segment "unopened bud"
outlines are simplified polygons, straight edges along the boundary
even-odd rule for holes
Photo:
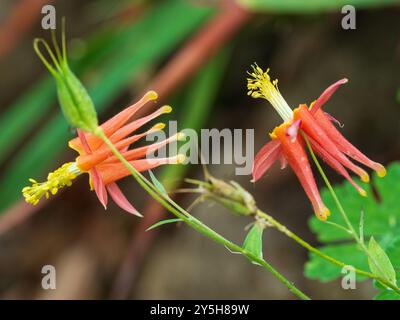
[[[190,179],[186,179],[187,182],[198,185],[203,192],[203,196],[219,203],[234,213],[240,215],[245,215],[245,216],[254,214],[257,210],[256,203],[252,195],[243,188],[237,183],[233,181],[227,182],[216,178],[207,173],[206,176],[206,181],[201,181]]]
[[[52,39],[54,50],[53,52],[48,43],[42,39],[34,39],[34,49],[39,57],[46,67],[54,77],[56,81],[58,98],[61,108],[66,119],[71,126],[79,128],[89,132],[94,132],[98,126],[97,114],[92,100],[85,88],[80,81],[70,69],[67,60],[65,40],[64,24],[63,22],[62,39],[62,45],[61,50],[53,32]],[[52,64],[44,57],[39,48],[39,44],[42,44],[50,57]]]

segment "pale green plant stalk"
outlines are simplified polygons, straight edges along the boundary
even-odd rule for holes
[[[147,179],[140,173],[124,158],[107,137],[99,126],[95,133],[96,135],[103,140],[113,153],[124,165],[139,184],[158,202],[178,218],[182,219],[187,224],[200,233],[213,240],[223,245],[230,250],[234,252],[237,252],[248,258],[252,263],[260,265],[274,276],[282,283],[293,293],[302,300],[310,300],[310,298],[300,290],[291,282],[288,280],[267,262],[263,259],[257,256],[228,240],[204,224],[182,208],[166,195],[162,193]]]
[[[349,265],[332,257],[326,254],[309,244],[276,220],[271,216],[264,212],[259,209],[258,208],[255,214],[269,223],[278,230],[290,238],[309,251],[312,252],[321,258],[327,261],[340,267],[348,266]],[[370,272],[355,268],[354,267],[354,271],[358,274],[380,282],[384,285],[391,288],[395,291],[400,293],[398,288],[386,280],[377,275]]]
[[[271,216],[258,208],[252,196],[238,184],[232,181],[226,184],[223,180],[219,180],[209,174],[208,170],[203,166],[204,173],[206,181],[195,180],[193,179],[184,179],[189,183],[190,183],[200,187],[197,189],[180,189],[179,192],[192,193],[201,194],[205,198],[209,198],[220,203],[231,212],[241,215],[251,215],[259,218],[265,221],[267,226],[272,226],[296,242],[304,248],[325,260],[340,267],[348,266],[349,265],[332,257],[315,248],[286,227]],[[354,271],[358,274],[380,282],[396,291],[396,287],[388,281],[380,276],[364,270],[354,268]],[[230,189],[232,186],[236,187],[236,191],[228,191],[222,194],[221,189],[223,188]],[[343,230],[350,232],[346,228],[338,224],[330,223]],[[245,203],[240,203],[250,197],[252,201]],[[232,195],[240,191],[241,197],[236,194],[236,197]],[[243,205],[246,205],[247,211],[243,211]],[[221,201],[221,197],[225,197],[225,201]]]

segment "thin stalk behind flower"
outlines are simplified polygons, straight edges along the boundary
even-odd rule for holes
[[[251,197],[252,201],[251,207],[248,207],[249,212],[245,214],[260,218],[267,222],[268,224],[284,234],[296,242],[304,248],[325,260],[340,267],[344,267],[349,264],[341,261],[340,261],[324,253],[311,245],[290,230],[284,225],[268,214],[259,209],[250,193],[241,187],[240,188],[241,192],[246,198]],[[210,199],[221,204],[232,213],[241,215],[243,210],[243,197],[239,198],[233,197],[224,198],[221,202],[220,196],[220,192],[216,191],[209,182],[191,179],[186,179],[187,182],[198,187],[194,189],[181,189],[177,192],[193,193],[201,195],[197,199],[203,198],[204,199]],[[391,283],[379,276],[367,271],[355,268],[355,272],[358,274],[380,282],[384,285],[394,290],[398,289]],[[206,180],[219,180],[207,173]],[[347,231],[348,230],[338,224],[337,227],[345,229]],[[235,182],[230,182],[237,186],[241,186]],[[226,181],[224,186],[230,188]],[[232,193],[224,193],[228,195]],[[329,222],[324,222],[327,223],[334,224]]]

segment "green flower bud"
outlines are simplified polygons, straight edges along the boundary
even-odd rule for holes
[[[210,199],[219,203],[228,209],[234,214],[246,216],[255,214],[257,210],[256,202],[250,193],[248,192],[237,183],[233,181],[227,182],[216,178],[212,176],[205,170],[205,177],[206,181],[203,181],[191,179],[186,179],[187,182],[197,185],[200,189],[184,189],[184,192],[190,192],[190,191],[202,194],[202,199]]]
[[[63,19],[62,30],[62,47],[60,51],[53,29],[52,33],[52,40],[55,52],[54,53],[45,40],[41,39],[35,39],[33,45],[35,51],[48,70],[54,77],[56,81],[58,99],[64,116],[71,126],[79,128],[88,132],[94,132],[98,125],[97,114],[92,100],[85,88],[69,67],[67,59],[64,25]],[[42,44],[50,57],[53,65],[44,57],[39,48],[39,44]]]
[[[220,203],[229,209],[234,213],[241,215],[250,215],[255,213],[257,209],[255,201],[251,194],[234,181],[227,182],[215,178],[208,174],[207,180],[209,181],[210,186],[208,190],[213,198]]]

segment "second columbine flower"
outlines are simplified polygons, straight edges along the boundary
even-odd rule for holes
[[[265,145],[258,153],[255,158],[252,171],[253,181],[259,180],[276,160],[280,160],[283,169],[288,163],[295,173],[312,204],[316,216],[322,220],[326,220],[330,213],[329,209],[325,206],[320,196],[304,147],[306,138],[310,144],[314,152],[330,166],[349,181],[363,197],[367,194],[350,176],[347,169],[358,175],[363,182],[369,182],[369,176],[367,172],[352,162],[350,158],[376,171],[379,177],[385,176],[386,170],[382,165],[369,159],[347,140],[336,128],[332,122],[338,121],[321,109],[322,105],[327,101],[340,85],[346,83],[347,79],[340,80],[333,84],[324,91],[318,99],[311,103],[309,107],[305,104],[300,104],[296,109],[292,110],[281,95],[277,87],[277,80],[271,81],[268,70],[265,72],[255,64],[248,80],[248,94],[254,98],[263,98],[268,100],[284,121],[281,125],[276,127],[270,134],[272,140]]]

